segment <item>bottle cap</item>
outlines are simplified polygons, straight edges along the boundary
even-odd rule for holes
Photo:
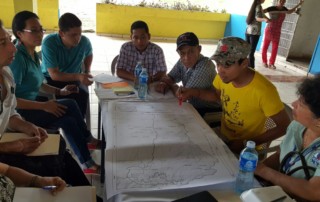
[[[246,146],[246,147],[251,148],[255,148],[256,145],[254,141],[247,141]]]

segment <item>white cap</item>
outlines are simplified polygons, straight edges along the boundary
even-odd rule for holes
[[[246,147],[251,148],[255,148],[256,145],[254,141],[247,141],[246,146]]]

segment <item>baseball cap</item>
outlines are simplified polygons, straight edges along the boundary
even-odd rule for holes
[[[176,44],[177,42],[177,51],[181,46],[186,45],[191,46],[195,46],[199,45],[199,41],[197,36],[192,32],[188,32],[181,34],[177,39]]]
[[[211,57],[211,59],[216,61],[217,63],[225,66],[229,66],[233,64],[234,64],[241,59],[243,59],[247,58],[250,52],[251,47],[249,43],[248,43],[242,39],[237,37],[226,37],[219,40],[217,48],[215,52]]]

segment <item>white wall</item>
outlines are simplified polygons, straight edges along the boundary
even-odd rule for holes
[[[301,12],[301,16],[298,20],[295,32],[288,55],[288,58],[294,58],[311,59],[314,49],[316,43],[320,32],[320,22],[319,24],[320,16],[320,11],[319,13],[320,5],[320,0],[305,0],[302,6]]]

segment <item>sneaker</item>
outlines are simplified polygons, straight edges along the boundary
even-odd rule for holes
[[[99,166],[98,165],[96,169],[90,168],[83,169],[84,174],[85,174],[88,175],[86,174],[96,175],[100,175],[101,171],[101,167]]]
[[[268,64],[264,63],[263,62],[263,67],[268,68]]]
[[[270,63],[269,68],[275,70],[276,68],[276,66],[272,64],[271,65]]]
[[[103,146],[103,144],[101,140],[97,140],[92,142],[87,143],[87,146],[89,150],[100,150]]]

